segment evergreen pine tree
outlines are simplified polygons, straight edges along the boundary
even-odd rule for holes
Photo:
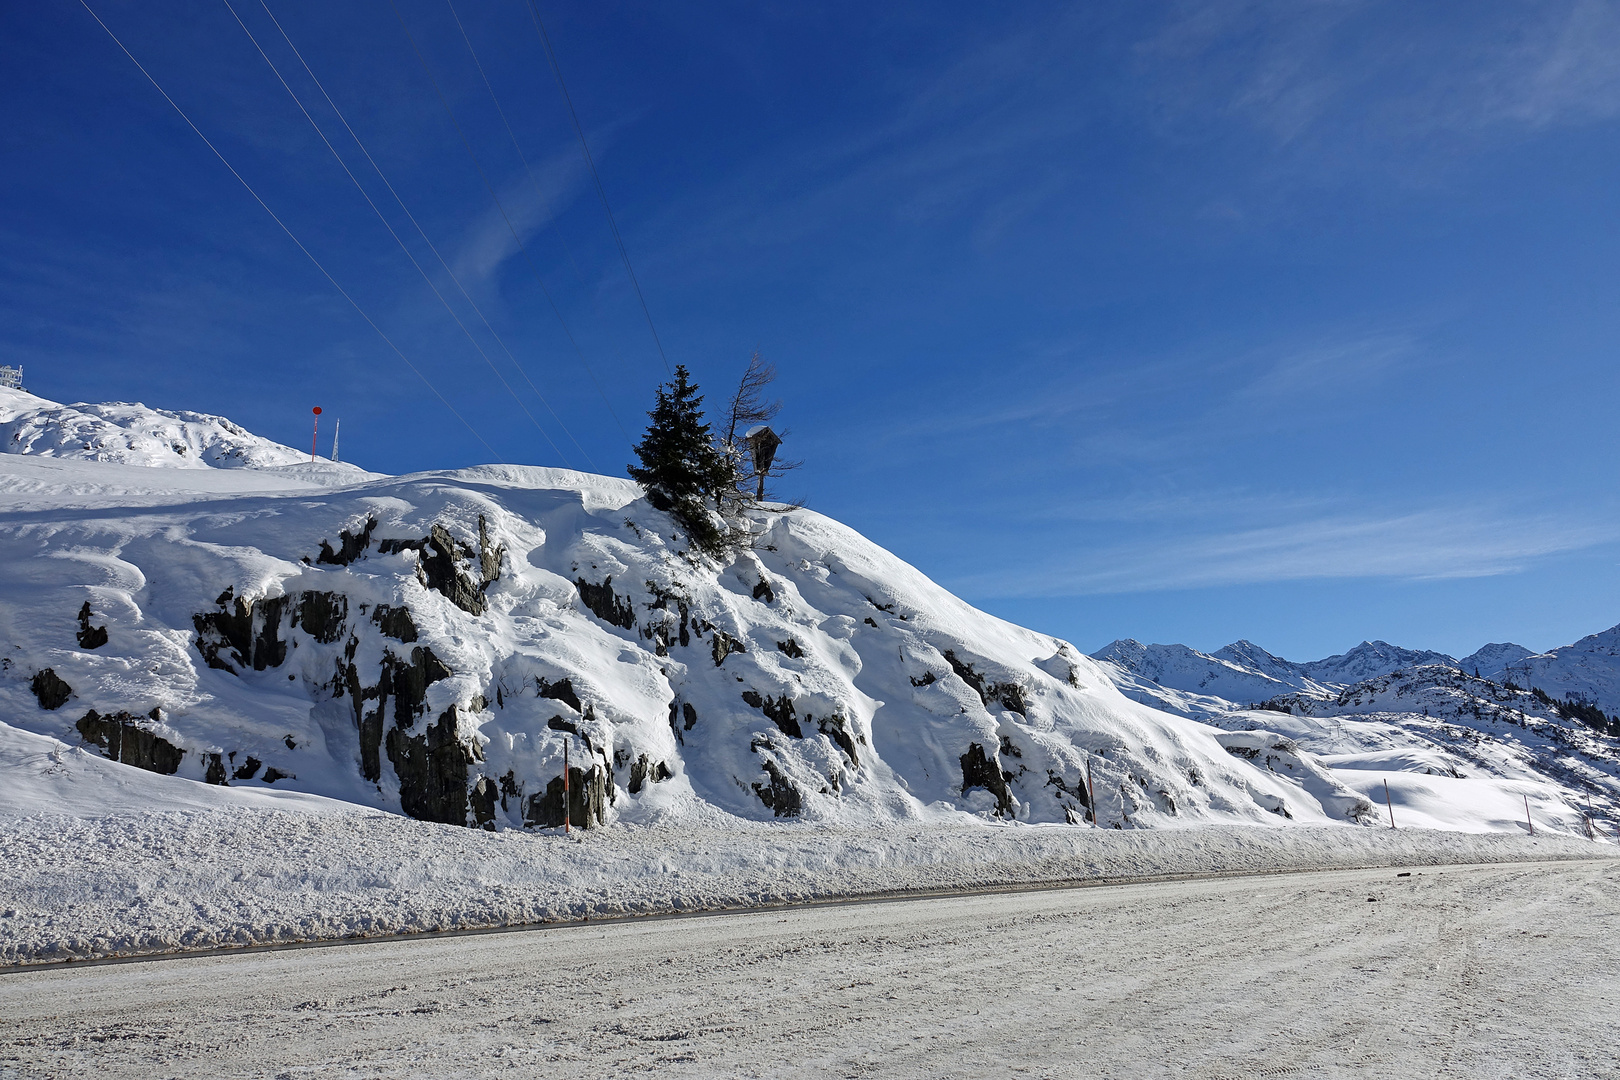
[[[642,464],[627,466],[628,475],[643,486],[653,507],[671,513],[700,549],[715,555],[724,547],[725,532],[711,504],[733,480],[732,468],[714,444],[712,431],[703,418],[702,398],[683,364],[675,368],[675,379],[658,387],[656,407],[648,413],[651,422],[634,450]]]

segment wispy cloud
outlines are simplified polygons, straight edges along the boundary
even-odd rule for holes
[[[448,260],[455,274],[466,284],[485,281],[508,259],[520,253],[513,232],[527,245],[530,239],[554,219],[558,214],[583,188],[584,170],[577,151],[571,147],[532,164],[534,183],[521,173],[499,193],[501,208],[485,197],[485,208],[475,220]]]
[[[1417,139],[1438,133],[1471,134],[1507,127],[1536,128],[1604,119],[1620,114],[1620,8],[1606,0],[1563,0],[1534,4],[1484,2],[1456,7],[1393,4],[1387,0],[1191,0],[1137,47],[1140,70],[1164,114],[1185,121],[1217,114],[1246,117],[1281,143],[1304,141],[1330,130],[1341,140],[1350,129],[1387,138]]]
[[[1126,546],[1077,547],[1060,559],[1046,559],[1041,566],[954,579],[950,584],[968,594],[1018,597],[1140,592],[1314,579],[1374,578],[1419,579],[1486,577],[1520,571],[1539,558],[1620,540],[1620,519],[1582,520],[1539,513],[1516,513],[1505,507],[1450,506],[1394,513],[1319,513],[1293,519],[1263,518],[1277,523],[1244,527],[1191,528]],[[1274,510],[1285,516],[1290,508],[1280,505]]]

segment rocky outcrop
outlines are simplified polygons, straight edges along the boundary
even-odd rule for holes
[[[47,710],[56,710],[66,703],[72,695],[72,688],[49,667],[38,672],[31,681],[31,688],[41,707]]]
[[[430,648],[414,647],[406,661],[389,650],[384,652],[377,681],[373,686],[364,686],[353,658],[353,648],[358,645],[352,638],[349,659],[340,688],[349,695],[360,739],[361,773],[367,780],[378,782],[381,776],[380,750],[390,718],[395,728],[411,729],[425,711],[427,687],[451,675],[451,670],[435,656]]]
[[[103,716],[92,709],[76,723],[76,728],[85,741],[100,748],[109,759],[156,773],[171,775],[176,772],[184,756],[184,751],[156,734],[142,727],[135,716],[124,712]],[[154,722],[161,722],[161,711],[154,708],[148,718]]]
[[[802,810],[803,797],[797,788],[787,778],[775,762],[767,758],[761,762],[767,781],[752,783],[752,789],[763,805],[772,811],[777,818],[798,816]]]
[[[612,795],[613,782],[609,770],[599,762],[584,768],[576,766],[568,768],[567,793],[567,821],[574,828],[588,828],[605,824]],[[531,827],[562,827],[564,820],[564,778],[560,775],[550,780],[544,792],[530,796],[523,804],[524,825]]]
[[[991,683],[977,672],[972,665],[959,659],[952,650],[947,650],[942,654],[956,675],[975,691],[988,709],[997,706],[1024,715],[1028,710],[1022,686],[1015,682]]]
[[[217,611],[192,615],[197,635],[196,645],[209,667],[236,673],[239,669],[260,671],[283,664],[288,645],[280,636],[282,616],[288,609],[290,597],[265,597],[250,601],[233,595],[233,588],[227,587],[216,600]]]
[[[672,778],[673,774],[665,762],[651,760],[647,754],[641,754],[631,768],[628,790],[630,794],[639,794],[647,783],[658,783]]]
[[[996,815],[1004,817],[1013,817],[1013,799],[1007,782],[1008,777],[1002,770],[999,759],[994,753],[987,754],[983,746],[976,742],[970,744],[968,751],[959,757],[963,778],[961,793],[964,797],[972,788],[982,788],[996,797]]]
[[[327,541],[322,541],[317,563],[342,566],[347,566],[364,554],[371,542],[373,532],[377,525],[375,518],[368,518],[360,533],[352,534],[347,530],[340,532],[340,548],[335,553]]]
[[[408,725],[398,725],[387,732],[386,752],[399,781],[402,811],[413,818],[459,825],[466,825],[469,808],[469,767],[483,758],[475,742],[465,741],[460,737],[456,705],[452,706],[421,734],[408,734]]]
[[[628,597],[622,599],[616,595],[612,587],[612,576],[608,575],[601,584],[592,584],[579,577],[575,583],[582,602],[588,610],[609,624],[628,630],[635,627],[634,606]]]
[[[78,614],[79,629],[75,637],[81,649],[92,650],[105,646],[109,640],[106,626],[95,627],[91,625],[92,610],[87,600],[82,606]]]

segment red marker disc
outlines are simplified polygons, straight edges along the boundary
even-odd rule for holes
[[[321,407],[317,406],[313,408],[313,413],[316,415],[320,415],[322,411]]]

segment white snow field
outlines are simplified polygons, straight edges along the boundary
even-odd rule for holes
[[[691,919],[640,921],[0,975],[0,1077],[460,1077],[656,1075],[674,1077],[1094,1077],[1100,1080],[1443,1077],[1593,1079],[1618,1076],[1613,1019],[1620,1011],[1620,874],[1614,861],[1319,873],[812,907]]]

